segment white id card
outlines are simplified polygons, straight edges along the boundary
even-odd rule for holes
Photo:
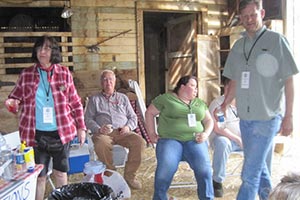
[[[188,123],[189,127],[196,127],[196,115],[194,114],[188,114],[187,118],[188,116]]]
[[[53,108],[51,107],[43,107],[43,123],[53,123]]]
[[[248,71],[244,71],[243,73],[242,71],[241,84],[241,88],[244,89],[248,89],[250,84],[250,72]]]

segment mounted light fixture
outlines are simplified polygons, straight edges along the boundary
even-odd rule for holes
[[[71,17],[73,14],[73,12],[71,8],[66,6],[65,4],[64,7],[64,8],[61,14],[61,17],[66,19],[67,18]]]

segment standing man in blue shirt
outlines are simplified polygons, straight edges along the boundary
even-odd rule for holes
[[[268,153],[272,148],[274,136],[279,132],[283,135],[287,136],[291,134],[293,130],[293,110],[294,92],[293,75],[299,73],[286,38],[280,34],[267,29],[263,24],[263,19],[265,15],[265,11],[262,7],[262,0],[241,0],[239,6],[240,21],[246,30],[242,38],[235,43],[227,59],[223,75],[231,80],[229,84],[229,90],[221,107],[224,112],[233,99],[236,98],[238,115],[240,118],[240,124],[241,134],[244,152],[244,163],[242,171],[242,184],[239,190],[237,200],[255,200],[257,193],[261,200],[267,200],[271,189],[270,173],[267,167],[267,157]]]

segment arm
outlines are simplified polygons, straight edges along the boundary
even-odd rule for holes
[[[155,120],[156,116],[161,112],[152,104],[150,104],[145,113],[145,123],[147,132],[148,132],[151,143],[157,143],[158,135],[156,131],[156,124]]]
[[[231,129],[225,127],[224,129],[220,129],[217,124],[217,121],[214,119],[213,118],[214,122],[214,126],[213,130],[215,134],[219,135],[224,136],[237,143],[241,148],[243,147],[241,137],[240,137],[232,132],[232,130],[229,130]]]
[[[214,122],[212,117],[209,111],[210,110],[206,110],[205,112],[205,116],[203,120],[202,121],[204,127],[204,131],[201,133],[197,133],[195,137],[195,140],[199,143],[203,142],[207,140],[212,131],[214,126]]]
[[[236,81],[234,80],[230,80],[230,82],[228,84],[228,90],[226,94],[225,93],[225,98],[223,103],[221,104],[221,108],[225,114],[226,112],[226,110],[230,103],[234,100],[236,91]],[[214,116],[216,116],[216,109],[214,112]]]
[[[96,114],[96,109],[95,102],[94,104],[92,97],[88,102],[86,106],[86,109],[84,117],[85,119],[85,123],[88,129],[94,134],[99,132],[100,126],[94,119]]]
[[[280,131],[282,135],[287,136],[288,136],[292,133],[293,129],[293,112],[294,94],[294,89],[293,78],[291,75],[285,82],[285,98],[286,108],[284,117],[282,122]]]

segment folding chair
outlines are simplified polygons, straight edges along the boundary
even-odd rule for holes
[[[128,149],[122,146],[118,145],[113,145],[113,165],[117,168],[119,168],[124,167],[127,160],[128,154]],[[88,131],[87,136],[89,152],[90,156],[90,160],[97,160],[97,156],[94,150],[94,146],[93,142],[91,138],[92,137],[90,131]]]
[[[235,151],[231,152],[228,160],[227,167],[226,177],[239,176],[242,174],[237,170],[241,169],[241,168],[243,164],[244,156],[243,151]],[[228,165],[229,161],[231,165],[234,166],[231,170],[228,169]]]

